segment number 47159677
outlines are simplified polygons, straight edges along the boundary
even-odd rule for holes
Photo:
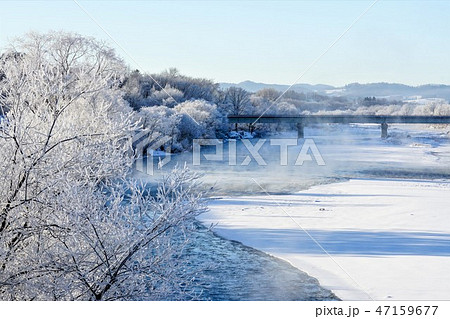
[[[438,307],[439,306],[378,306],[375,312],[379,314],[380,315],[401,315],[399,316],[408,315],[418,315],[416,316],[425,315],[423,316],[430,315],[435,315],[437,311]]]

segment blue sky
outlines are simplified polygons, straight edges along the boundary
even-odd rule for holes
[[[236,82],[247,80],[270,83],[292,84],[316,58],[322,54],[352,23],[373,1],[353,1],[78,1],[98,21],[141,67],[143,72],[158,72],[171,67],[177,67],[183,74],[208,78],[222,82]],[[300,83],[324,83],[338,86],[353,82],[398,82],[413,85],[432,83],[450,84],[450,1],[395,1],[381,0],[300,79]],[[133,69],[138,68],[126,54],[72,1],[0,1],[0,47],[5,48],[10,39],[30,31],[68,30],[108,41]]]

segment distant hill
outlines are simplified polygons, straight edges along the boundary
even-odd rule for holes
[[[420,96],[424,98],[441,98],[446,100],[450,100],[450,85],[430,84],[416,86],[412,86],[396,83],[382,83],[370,83],[366,84],[354,83],[349,84],[342,87],[335,87],[330,85],[318,84],[314,85],[308,84],[295,84],[291,89],[300,92],[315,92],[326,95],[353,97],[365,97],[369,96],[382,97],[391,97],[400,99],[413,96]],[[223,89],[233,86],[240,87],[248,91],[253,92],[266,88],[272,88],[281,91],[285,91],[290,85],[273,84],[259,83],[251,81],[246,81],[235,84],[233,83],[219,83]]]
[[[346,85],[343,89],[342,94],[349,96],[400,96],[404,97],[413,96],[421,96],[424,98],[437,98],[450,99],[450,86],[446,85],[436,85],[430,84],[418,86],[415,87],[396,83],[375,83],[365,84],[354,83]]]

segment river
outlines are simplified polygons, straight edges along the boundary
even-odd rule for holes
[[[186,165],[203,176],[203,186],[215,197],[226,195],[265,194],[293,193],[313,186],[355,177],[379,177],[445,179],[450,177],[450,159],[447,152],[442,152],[442,146],[450,147],[448,134],[442,131],[429,129],[423,126],[401,126],[390,128],[391,137],[385,140],[380,139],[379,127],[372,125],[323,125],[305,129],[305,134],[316,147],[320,154],[314,154],[314,150],[309,149],[310,161],[306,160],[302,165],[296,165],[302,153],[303,140],[296,141],[296,132],[275,134],[261,142],[261,147],[253,155],[246,142],[237,141],[236,156],[227,142],[214,146],[202,146],[200,155],[195,163],[193,152],[188,152],[171,156],[170,161],[160,170],[155,170],[152,177],[139,176],[151,182],[177,165]],[[286,262],[235,242],[215,236],[214,229],[210,230],[198,225],[198,229],[185,251],[184,256],[191,270],[199,269],[199,274],[195,281],[197,298],[201,300],[333,300],[337,299],[331,292],[321,287],[318,281]],[[284,160],[280,143],[288,143],[289,147]],[[217,148],[223,149],[223,155],[212,159],[211,155],[217,154]],[[254,139],[250,140],[253,146],[259,141]],[[264,163],[256,158],[259,153]],[[154,165],[161,159],[155,158]],[[320,165],[320,158],[326,165]]]

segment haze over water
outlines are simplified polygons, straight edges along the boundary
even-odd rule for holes
[[[265,142],[258,152],[267,165],[259,165],[241,141],[237,140],[236,165],[230,165],[228,143],[223,143],[223,156],[221,160],[208,160],[203,155],[216,153],[215,146],[201,146],[200,165],[193,165],[193,153],[189,152],[172,155],[171,161],[160,170],[155,170],[154,175],[149,181],[154,181],[177,164],[181,167],[185,164],[193,170],[203,175],[202,181],[207,189],[216,195],[231,194],[235,195],[244,194],[285,193],[296,192],[315,185],[333,182],[343,179],[372,177],[385,178],[448,178],[450,174],[450,158],[443,150],[450,145],[448,135],[442,131],[428,129],[423,126],[411,126],[399,125],[388,128],[390,136],[387,140],[380,139],[380,128],[376,125],[322,125],[305,128],[305,138],[313,140],[326,164],[322,166],[318,165],[313,153],[309,150],[312,161],[306,161],[300,166],[295,164],[304,142],[298,139],[298,146],[288,146],[288,165],[281,165],[280,146],[270,144],[270,139],[287,139],[291,142],[296,139],[296,132],[283,132],[264,137]],[[248,156],[252,159],[247,165],[241,165]],[[255,145],[259,139],[250,139],[251,144]]]

